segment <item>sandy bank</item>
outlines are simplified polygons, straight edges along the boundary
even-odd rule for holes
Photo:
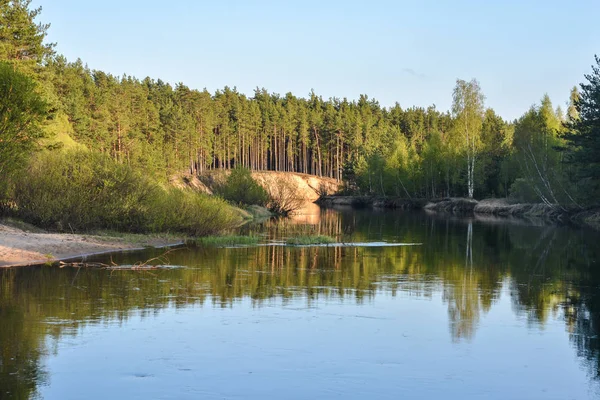
[[[139,235],[125,235],[121,237],[72,234],[38,233],[34,233],[5,225],[0,224],[0,267],[32,265],[92,254],[136,249],[150,246],[155,247],[178,244],[182,241],[174,237]]]
[[[322,195],[336,193],[340,187],[340,183],[333,178],[321,177],[306,174],[290,172],[264,171],[252,171],[252,176],[257,183],[268,190],[273,187],[277,187],[282,182],[287,183],[296,188],[299,196],[303,199],[310,201],[315,201]],[[170,180],[175,187],[182,188],[190,188],[196,191],[209,194],[213,194],[218,187],[224,185],[231,171],[227,170],[210,170],[196,176],[187,174],[172,176]]]

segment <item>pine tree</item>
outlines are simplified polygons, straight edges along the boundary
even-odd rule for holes
[[[568,125],[571,134],[566,137],[571,149],[566,160],[579,166],[579,174],[583,181],[586,197],[591,198],[597,203],[600,192],[600,57],[595,56],[596,65],[592,65],[592,73],[585,75],[587,82],[580,85],[581,91],[579,98],[575,100],[575,106],[579,119],[571,120]]]
[[[43,43],[50,25],[34,22],[43,8],[29,9],[31,0],[0,0],[0,60],[19,61],[32,61],[39,64],[43,59],[54,54],[54,44]]]

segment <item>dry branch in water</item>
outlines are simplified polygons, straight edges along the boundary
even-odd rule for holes
[[[169,264],[169,260],[167,256],[169,253],[182,249],[180,248],[173,248],[156,257],[153,257],[145,261],[140,261],[130,266],[120,266],[113,261],[111,256],[111,263],[107,264],[98,262],[67,262],[59,261],[59,267],[62,268],[66,267],[79,268],[95,268],[111,270],[150,270],[159,269]]]

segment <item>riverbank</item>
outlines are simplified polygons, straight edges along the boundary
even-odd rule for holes
[[[391,197],[357,196],[322,196],[314,203],[326,208],[345,206],[356,208],[380,208],[403,209],[422,209],[428,204],[428,200],[424,199],[407,199]]]
[[[100,231],[92,234],[62,233],[51,233],[27,223],[18,220],[6,219],[0,221],[0,268],[36,265],[99,254],[126,251],[139,250],[151,247],[155,248],[176,246],[184,243],[188,240],[188,236],[181,234],[177,235],[169,233],[137,234],[118,232]],[[240,216],[240,225],[252,222],[259,222],[270,218],[274,215],[262,206],[250,206],[243,209],[231,206],[233,210]]]
[[[148,235],[108,233],[92,235],[55,233],[46,233],[34,228],[10,226],[0,222],[0,268],[41,264],[94,254],[141,249],[149,247],[162,247],[183,244],[184,238],[166,234]]]
[[[486,199],[478,202],[475,206],[473,212],[476,214],[485,214],[504,217],[533,218],[539,218],[562,223],[570,223],[591,228],[596,230],[600,230],[600,208],[590,208],[585,210],[578,208],[563,208],[542,204],[511,204],[504,199]]]
[[[600,230],[600,208],[595,208],[583,210],[578,208],[565,209],[544,204],[533,204],[511,203],[504,199],[485,199],[478,201],[473,199],[459,198],[450,198],[430,200],[422,199],[410,199],[361,196],[322,196],[316,203],[323,207],[332,207],[347,206],[355,208],[381,208],[411,210],[425,210],[431,212],[449,213],[463,215],[490,215],[498,217],[505,217],[529,219],[534,218],[563,223],[571,223]]]

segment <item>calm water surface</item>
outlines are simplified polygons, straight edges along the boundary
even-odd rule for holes
[[[304,247],[266,246],[226,249],[184,249],[169,254],[169,263],[183,268],[147,271],[120,271],[61,269],[44,267],[0,270],[0,399],[259,399],[268,398],[297,399],[319,398],[376,399],[591,399],[600,397],[598,325],[600,321],[600,234],[571,228],[506,221],[451,218],[418,213],[312,209],[290,221],[271,222],[243,229],[263,236],[266,243],[299,233],[319,233],[337,236],[340,242],[403,242],[423,245],[400,247]],[[159,250],[113,256],[114,263],[129,264],[160,254]]]

